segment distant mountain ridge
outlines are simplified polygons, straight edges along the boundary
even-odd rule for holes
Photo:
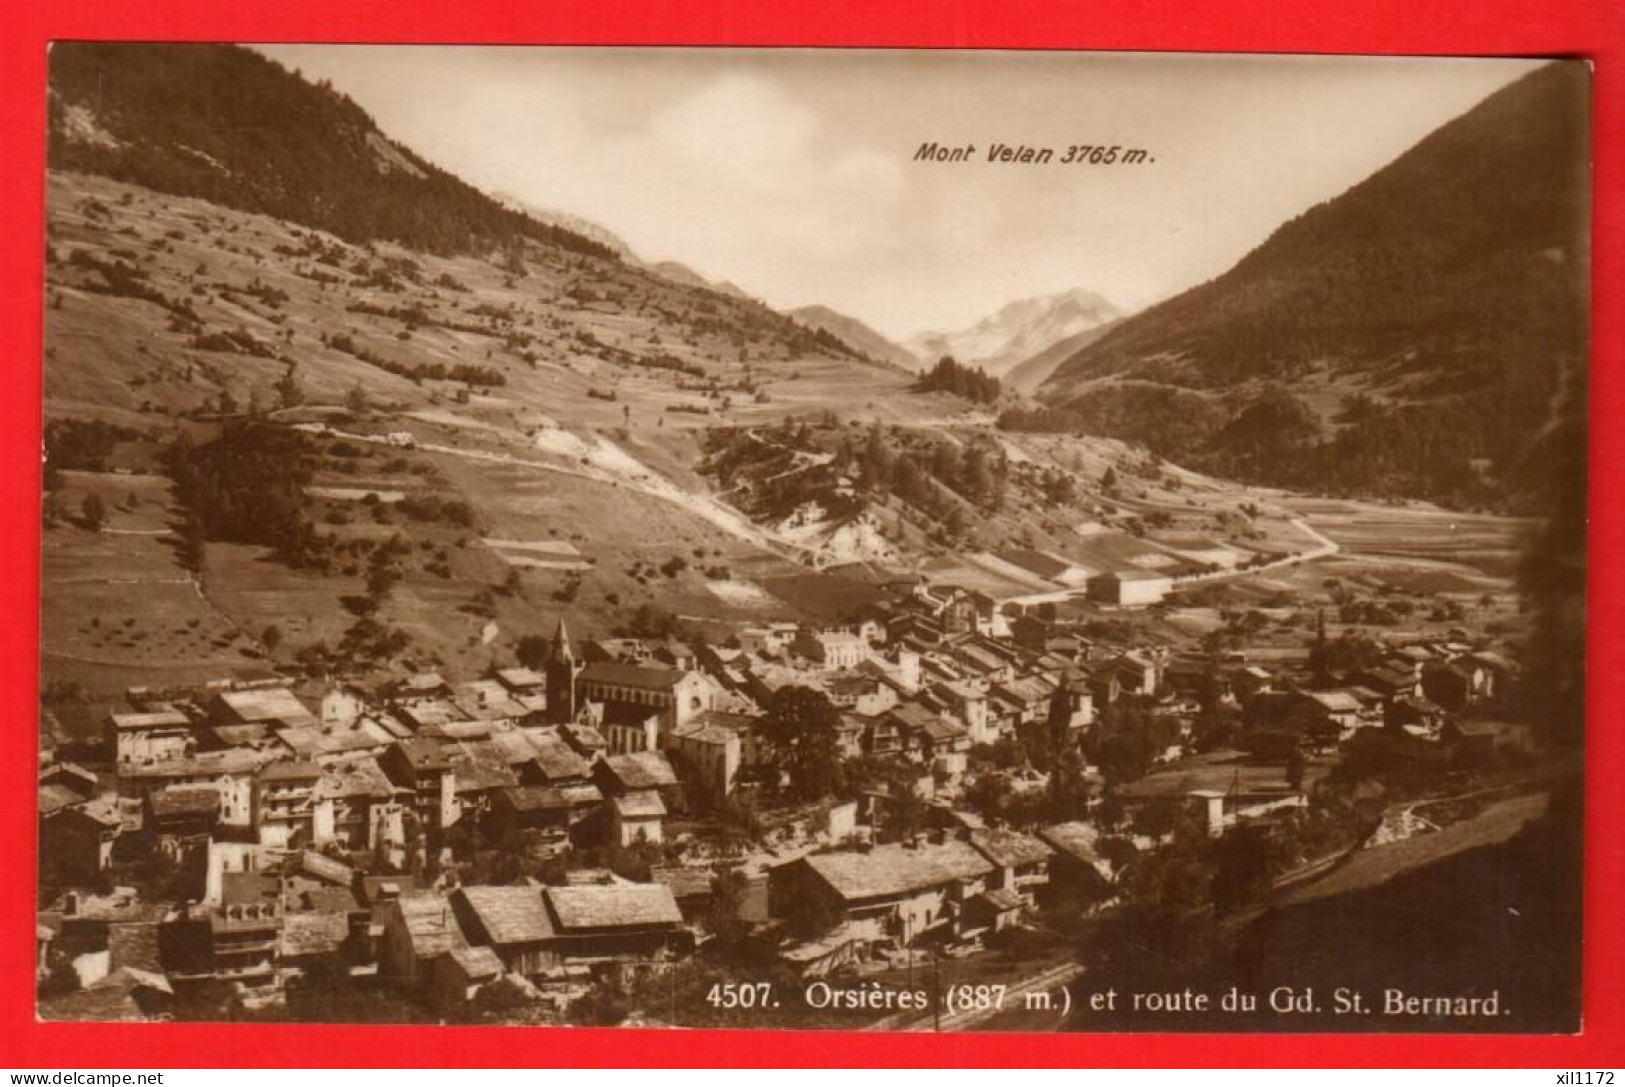
[[[1118,322],[1114,320],[1086,329],[1062,339],[1017,364],[1005,373],[1003,380],[1006,385],[1018,391],[1030,394],[1040,387],[1060,365],[1080,350],[1108,333]]]
[[[1287,486],[1498,504],[1564,397],[1583,396],[1588,304],[1589,72],[1582,62],[1555,62],[1525,76],[1434,132],[1370,178],[1285,224],[1225,274],[1126,320],[1064,360],[1038,391],[1048,411],[1014,415],[1006,422],[1025,427],[1077,429],[1145,442],[1158,452],[1207,471]]]
[[[921,361],[905,348],[888,338],[860,320],[823,305],[811,305],[792,310],[789,315],[804,326],[825,331],[872,358],[911,370],[920,369]]]
[[[1001,377],[1031,357],[1045,351],[1062,340],[1118,319],[1122,314],[1112,303],[1093,291],[1079,288],[1059,293],[1015,300],[966,328],[955,331],[920,333],[904,341],[902,346],[928,368],[944,355]]]
[[[575,214],[540,207],[506,193],[491,194],[503,204],[545,223],[571,232],[598,243],[613,251],[620,259],[644,268],[678,284],[713,291],[744,300],[759,301],[754,295],[730,281],[713,281],[682,262],[668,260],[651,262],[641,259],[626,241],[613,231],[599,223]]]

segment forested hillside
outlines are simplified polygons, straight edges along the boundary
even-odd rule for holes
[[[222,205],[316,227],[353,242],[386,240],[437,253],[481,252],[527,237],[607,259],[617,256],[607,245],[509,208],[384,136],[360,106],[325,83],[310,83],[264,56],[238,46],[69,42],[56,44],[50,55],[50,162],[54,168],[98,173],[158,191],[206,199]]]
[[[1164,455],[1241,478],[1341,492],[1424,497],[1468,503],[1493,503],[1522,482],[1529,443],[1545,426],[1566,383],[1582,389],[1587,340],[1588,70],[1579,63],[1557,63],[1537,70],[1443,127],[1365,182],[1287,223],[1227,273],[1122,323],[1063,363],[1039,391],[1052,411],[1011,413],[1007,424],[1021,428],[1075,428],[1143,441]]]

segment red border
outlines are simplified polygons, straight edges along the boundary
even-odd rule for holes
[[[1577,1037],[918,1035],[360,1027],[40,1024],[33,1019],[31,845],[14,853],[0,909],[0,1062],[35,1068],[294,1066],[342,1067],[595,1065],[1408,1066],[1618,1067],[1625,1055],[1619,891],[1625,890],[1625,793],[1616,787],[1625,741],[1617,727],[1625,676],[1610,669],[1622,620],[1620,555],[1625,523],[1606,495],[1618,483],[1625,440],[1613,426],[1625,407],[1620,371],[1622,147],[1621,49],[1625,26],[1612,0],[1327,0],[1311,15],[1294,0],[1139,0],[1071,6],[1052,0],[799,0],[786,4],[715,3],[703,10],[662,0],[549,6],[512,0],[449,4],[392,0],[283,0],[272,8],[150,0],[121,8],[102,0],[24,0],[9,6],[0,51],[0,331],[0,508],[9,512],[0,548],[0,710],[5,750],[0,762],[0,819],[10,841],[32,843],[37,672],[38,499],[45,43],[53,38],[273,41],[406,41],[1156,49],[1232,51],[1583,55],[1596,61],[1595,325],[1589,802],[1585,1031]]]

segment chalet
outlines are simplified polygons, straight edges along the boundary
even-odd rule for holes
[[[556,732],[540,730],[528,730],[521,734],[531,753],[531,760],[517,764],[521,782],[565,786],[584,784],[591,780],[592,762],[580,754]],[[510,739],[513,734],[499,732],[492,740],[505,750],[511,745],[516,749],[509,753],[510,763],[520,755],[518,741]]]
[[[328,765],[312,790],[311,842],[318,846],[334,844],[346,849],[357,850],[397,847],[404,843],[403,815],[405,807],[398,798],[410,799],[411,793],[392,784],[374,757],[364,757]]]
[[[459,888],[450,895],[451,908],[469,943],[492,951],[499,960],[500,970],[531,976],[541,975],[558,964],[552,945],[556,935],[541,886],[527,885],[517,886],[467,886]]]
[[[141,899],[132,887],[115,887],[110,894],[99,895],[70,891],[63,895],[60,908],[50,919],[56,929],[52,943],[53,950],[68,960],[81,986],[92,986],[120,969],[130,967],[162,973],[166,969],[161,953],[159,931],[169,907]]]
[[[735,637],[741,650],[748,654],[769,657],[779,657],[797,637],[797,629],[794,624],[780,624],[771,626],[746,628],[738,631]]]
[[[987,692],[967,681],[937,683],[930,688],[930,694],[945,712],[966,728],[971,745],[995,743],[999,737],[990,720],[988,712]]]
[[[1160,603],[1171,590],[1173,583],[1169,575],[1141,569],[1130,569],[1103,573],[1090,579],[1086,590],[1089,600],[1106,605],[1131,608]]]
[[[515,667],[495,671],[494,677],[510,695],[519,698],[538,696],[545,698],[546,679],[543,675],[528,667]]]
[[[49,787],[64,790],[66,795],[74,796],[79,800],[87,800],[101,792],[100,780],[97,774],[74,763],[61,762],[42,767],[37,777],[41,788]]]
[[[452,702],[464,719],[486,722],[490,724],[517,724],[544,707],[546,702],[545,696],[515,697],[498,680],[484,679],[463,684],[455,689]]]
[[[148,793],[143,803],[143,830],[152,849],[171,862],[180,862],[184,856],[201,846],[205,853],[221,816],[218,790],[206,786],[200,787],[169,789]]]
[[[302,974],[321,969],[346,965],[346,950],[352,931],[350,914],[342,910],[307,910],[298,912],[284,912],[278,942],[276,959],[279,973],[297,972]]]
[[[967,675],[975,677],[979,682],[988,683],[1006,682],[1014,677],[1013,661],[1010,656],[996,648],[997,643],[987,640],[973,639],[964,641],[950,647],[949,654],[961,667]]]
[[[709,868],[673,867],[656,867],[650,869],[650,881],[668,886],[685,920],[691,924],[701,919],[712,906],[716,899],[715,888],[716,874]]]
[[[663,841],[663,820],[668,812],[658,791],[651,789],[628,792],[615,796],[609,802],[610,842],[623,848],[642,843],[657,844]]]
[[[606,796],[617,796],[640,791],[656,791],[673,807],[679,806],[681,801],[681,783],[667,757],[661,752],[640,752],[623,755],[612,755],[593,766],[593,781]]]
[[[451,766],[460,817],[478,818],[489,809],[492,796],[500,790],[519,784],[519,776],[510,766],[501,748],[490,740],[460,742],[446,747]]]
[[[557,734],[571,750],[590,764],[608,752],[608,742],[598,729],[584,722],[576,722],[559,726]]]
[[[468,946],[447,899],[438,894],[424,893],[386,896],[373,907],[373,923],[381,927],[378,951],[380,981],[414,989],[430,982],[434,960],[445,953]]]
[[[1040,839],[1017,831],[1005,829],[972,830],[969,836],[970,843],[995,866],[995,872],[988,877],[989,890],[1009,892],[1017,896],[1021,904],[1032,904],[1036,892],[1049,882],[1049,863],[1054,850]]]
[[[185,715],[173,708],[150,712],[110,714],[106,726],[109,750],[118,764],[148,764],[184,758],[195,750],[196,742],[191,722]]]
[[[328,724],[278,728],[272,733],[283,754],[320,763],[361,755],[379,755],[398,738],[379,722],[367,717],[358,717],[345,724]],[[224,731],[223,727],[215,730],[217,735]]]
[[[1353,673],[1350,677],[1351,681],[1374,691],[1386,699],[1419,695],[1421,691],[1419,679],[1412,670],[1399,668],[1388,665],[1379,665]]]
[[[688,795],[697,801],[714,806],[722,804],[735,790],[745,769],[757,762],[757,745],[752,734],[754,719],[745,715],[709,711],[696,717],[684,727],[667,736],[666,751],[674,768],[689,785]]]
[[[499,835],[521,830],[550,830],[564,833],[600,806],[604,798],[597,786],[589,784],[559,786],[545,785],[519,785],[499,790],[492,798],[487,820],[494,832]]]
[[[396,683],[392,692],[395,700],[401,704],[409,704],[423,700],[447,698],[451,693],[450,687],[438,672],[417,672],[406,676]]]
[[[379,760],[380,767],[393,784],[406,792],[417,816],[423,826],[432,830],[444,829],[456,823],[459,814],[455,789],[455,779],[450,760],[438,741],[428,737],[416,737],[394,743]]]
[[[291,691],[283,687],[220,691],[209,702],[207,708],[208,716],[213,723],[224,725],[250,725],[263,724],[282,728],[319,727],[321,723]]]
[[[475,998],[481,990],[498,981],[505,975],[504,964],[496,951],[484,946],[451,949],[433,961],[430,982],[435,1003],[444,1009],[459,1006]]]
[[[849,630],[834,630],[814,631],[803,628],[791,643],[790,648],[796,655],[831,670],[845,670],[853,668],[869,654],[868,643],[857,634]]]
[[[254,825],[254,794],[259,770],[277,757],[273,753],[240,748],[199,753],[188,757],[122,767],[119,776],[119,789],[122,796],[141,798],[153,791],[175,788],[213,787],[220,799],[221,809],[220,821],[223,826],[246,828]]]
[[[1345,737],[1362,724],[1366,708],[1359,699],[1348,689],[1305,691],[1294,692],[1298,702],[1307,712],[1339,730],[1340,734]]]
[[[884,676],[865,672],[855,671],[831,677],[824,685],[824,690],[833,705],[866,717],[871,717],[884,712],[897,704],[899,695],[897,687],[887,682]]]
[[[283,915],[280,880],[274,875],[258,872],[232,872],[221,875],[221,900],[208,911],[208,976],[250,986],[266,986],[276,983],[275,967],[280,948]]]
[[[288,848],[312,843],[314,834],[314,791],[324,772],[315,763],[298,760],[284,760],[266,765],[256,777],[254,797],[255,809],[254,821],[261,843],[276,848]]]
[[[1099,832],[1092,824],[1074,821],[1052,825],[1038,830],[1035,836],[1051,847],[1050,870],[1056,892],[1090,901],[1103,901],[1113,894],[1111,865],[1098,852]]]
[[[553,945],[562,965],[611,965],[656,961],[685,955],[692,950],[693,938],[686,929],[671,888],[662,884],[620,883],[605,885],[546,887],[544,893],[555,935]]]
[[[96,883],[113,863],[116,843],[125,830],[125,821],[116,801],[100,799],[59,809],[40,821],[40,855],[55,866],[61,878],[72,883]]]
[[[880,845],[867,850],[813,853],[769,870],[769,909],[774,917],[791,917],[816,906],[842,919],[844,937],[862,944],[890,938],[905,945],[923,938],[940,939],[957,937],[965,925],[963,915],[966,904],[985,892],[996,867],[969,842],[950,840],[938,843]]]

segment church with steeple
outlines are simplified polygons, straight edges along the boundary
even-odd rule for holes
[[[576,680],[580,668],[573,652],[564,620],[561,616],[544,665],[547,699],[546,710],[548,723],[556,725],[573,723],[577,715]]]

